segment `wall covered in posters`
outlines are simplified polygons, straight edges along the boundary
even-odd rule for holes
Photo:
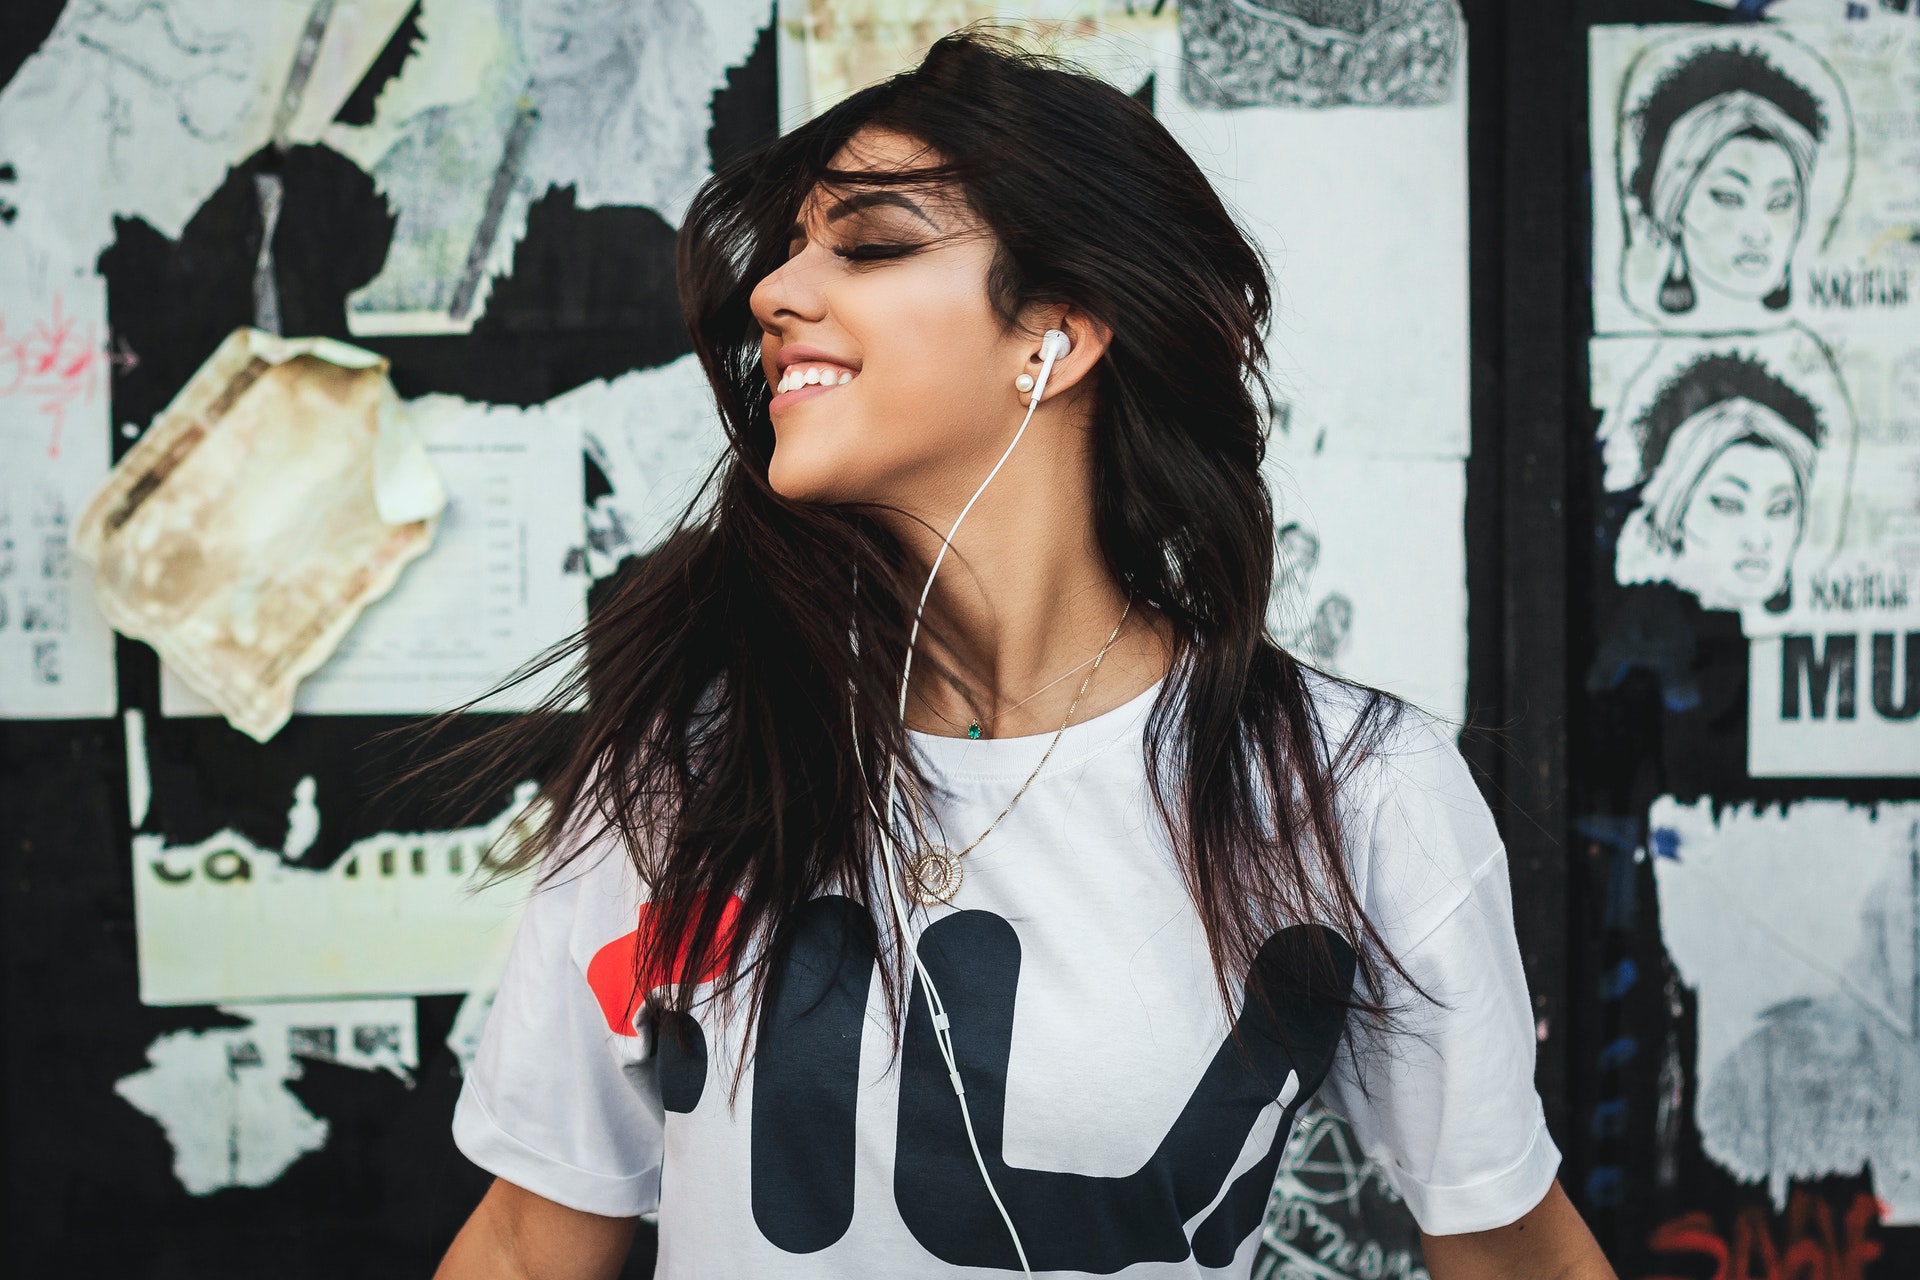
[[[463,1063],[470,1059],[518,912],[517,886],[476,893],[487,851],[512,833],[532,798],[530,784],[499,796],[473,826],[452,826],[417,793],[373,798],[398,761],[379,735],[473,696],[580,624],[602,582],[659,539],[719,447],[719,429],[681,328],[672,279],[674,226],[713,163],[775,131],[768,0],[468,4],[458,0],[48,0],[0,14],[0,810],[9,868],[4,921],[10,1273],[424,1276],[485,1185],[446,1134]],[[535,683],[488,707],[508,712],[546,691]]]
[[[1920,1060],[1915,800],[1920,788],[1920,380],[1920,17],[1903,4],[1741,4],[1729,20],[1692,6],[1660,6],[1657,26],[1606,20],[1625,6],[1591,5],[1586,103],[1591,282],[1584,457],[1594,538],[1575,554],[1589,569],[1591,625],[1576,727],[1576,828],[1596,898],[1588,961],[1600,988],[1588,1022],[1585,1206],[1615,1239],[1624,1274],[1904,1275],[1912,1269],[1920,1211],[1911,1119],[1902,1110]]]
[[[777,106],[820,102],[900,64],[901,52],[998,6],[932,3],[784,5],[777,24],[769,0],[468,3],[464,0],[51,0],[9,11],[0,67],[0,734],[6,773],[9,1260],[23,1274],[181,1268],[218,1275],[423,1275],[481,1188],[445,1135],[452,1096],[481,1026],[518,908],[510,892],[473,893],[484,850],[521,815],[528,791],[504,795],[476,827],[449,827],[415,804],[371,799],[388,760],[377,735],[471,696],[576,626],[624,559],[653,545],[684,504],[719,438],[673,302],[672,238],[691,193],[719,159],[774,132]],[[1456,3],[1037,3],[1014,8],[1152,107],[1208,168],[1282,275],[1271,479],[1281,514],[1273,629],[1316,663],[1393,689],[1453,720],[1465,714],[1467,369],[1466,27]],[[1269,1223],[1263,1275],[1421,1276],[1416,1236],[1389,1184],[1330,1116],[1297,1136]],[[251,531],[308,547],[294,512],[325,509],[354,534],[320,542],[292,582],[228,560],[182,609],[129,570],[117,620],[153,615],[145,643],[114,635],[90,580],[117,563],[113,533],[204,551],[243,508]],[[284,599],[315,613],[351,604],[343,633],[280,635],[262,622]],[[325,436],[328,468],[270,465]],[[245,638],[245,663],[206,641],[211,629]],[[90,511],[116,463],[130,459],[113,502]]]

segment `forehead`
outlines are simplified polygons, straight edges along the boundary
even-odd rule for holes
[[[1716,166],[1764,170],[1770,178],[1792,174],[1792,161],[1784,146],[1775,139],[1747,134],[1740,134],[1727,139],[1716,151],[1713,158]]]
[[[956,183],[938,174],[946,159],[922,140],[895,131],[869,127],[860,130],[833,155],[828,167],[846,176],[834,182],[817,182],[803,197],[799,220],[809,222],[829,214],[856,195],[885,191],[903,196],[943,229],[974,221],[964,192]],[[869,184],[858,180],[858,174],[873,173],[877,180]],[[916,172],[928,174],[924,183],[912,180]],[[870,207],[901,207],[895,202]]]
[[[1708,472],[1716,475],[1732,473],[1746,475],[1777,472],[1790,475],[1791,467],[1783,453],[1775,446],[1748,439],[1728,445],[1713,460]]]

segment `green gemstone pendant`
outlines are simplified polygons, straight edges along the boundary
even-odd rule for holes
[[[971,739],[979,739],[982,735],[982,730],[977,720],[970,722],[967,731],[967,736]]]

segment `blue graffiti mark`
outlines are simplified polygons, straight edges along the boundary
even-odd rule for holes
[[[1625,1181],[1622,1168],[1612,1165],[1603,1165],[1595,1168],[1588,1177],[1586,1184],[1586,1193],[1589,1204],[1596,1208],[1617,1208],[1624,1202]]]
[[[1623,1035],[1601,1048],[1597,1061],[1598,1069],[1602,1071],[1618,1069],[1624,1067],[1637,1055],[1638,1047],[1637,1041],[1632,1035]]]
[[[1636,818],[1606,814],[1591,814],[1578,817],[1574,820],[1573,827],[1576,834],[1612,850],[1631,853],[1640,844],[1640,824]]]
[[[1669,827],[1661,827],[1652,830],[1650,842],[1654,853],[1657,857],[1678,861],[1682,838],[1678,831]]]
[[[1622,959],[1603,977],[1600,986],[1600,997],[1604,1000],[1617,1000],[1623,997],[1634,985],[1637,980],[1637,968],[1631,959]]]
[[[1597,1139],[1619,1137],[1626,1129],[1628,1106],[1626,1098],[1616,1098],[1601,1102],[1594,1109],[1590,1122],[1591,1134]]]
[[[1615,849],[1609,858],[1608,877],[1604,916],[1604,924],[1611,929],[1626,931],[1632,929],[1637,901],[1638,873],[1633,853],[1624,849]]]

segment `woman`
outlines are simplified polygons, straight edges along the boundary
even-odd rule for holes
[[[554,705],[591,693],[579,717],[530,717],[519,730],[555,752],[537,884],[454,1124],[461,1149],[499,1178],[447,1255],[442,1276],[611,1276],[639,1215],[658,1206],[662,1276],[1245,1275],[1288,1126],[1316,1092],[1395,1168],[1439,1276],[1611,1275],[1553,1177],[1558,1159],[1531,1086],[1533,1035],[1498,836],[1455,747],[1425,718],[1300,667],[1264,633],[1274,545],[1255,398],[1269,291],[1260,261],[1193,164],[1142,106],[1110,87],[963,34],[940,41],[917,71],[863,92],[716,177],[698,196],[682,231],[682,303],[733,440],[712,505],[638,568],[578,642],[591,658]],[[494,741],[459,754],[506,764],[474,777],[511,778],[523,764]]]
[[[1639,135],[1639,161],[1630,182],[1632,196],[1667,256],[1667,268],[1656,299],[1661,312],[1676,316],[1695,310],[1702,284],[1724,301],[1758,303],[1768,310],[1781,311],[1791,300],[1791,259],[1808,223],[1807,198],[1826,121],[1817,98],[1804,86],[1775,67],[1759,49],[1712,45],[1688,56],[1659,79],[1632,115]]]
[[[1622,533],[1616,555],[1616,576],[1622,584],[1663,580],[1695,595],[1706,609],[1738,609],[1763,606],[1776,613],[1789,606],[1791,562],[1807,527],[1807,501],[1823,426],[1811,402],[1752,358],[1736,354],[1711,354],[1695,360],[1665,384],[1636,424],[1646,483]]]

